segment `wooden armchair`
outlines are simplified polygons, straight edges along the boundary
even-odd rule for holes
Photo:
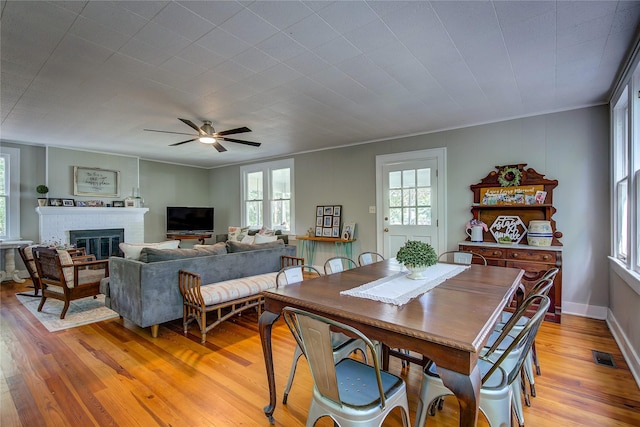
[[[54,298],[65,302],[60,318],[64,319],[71,301],[90,296],[95,296],[100,293],[99,288],[101,279],[109,275],[108,260],[90,260],[86,259],[93,256],[80,256],[75,259],[67,251],[41,247],[37,247],[32,250],[42,292],[42,297],[37,311],[41,311],[48,297]]]

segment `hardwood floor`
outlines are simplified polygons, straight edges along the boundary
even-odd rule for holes
[[[0,360],[1,366],[0,425],[4,427],[23,426],[265,426],[269,425],[262,409],[269,399],[256,315],[252,313],[224,323],[209,333],[207,345],[201,345],[199,335],[194,328],[187,338],[181,333],[181,320],[161,325],[158,339],[151,338],[149,332],[120,319],[116,319],[53,333],[47,332],[14,296],[28,285],[6,282],[0,288]],[[543,374],[536,378],[537,396],[525,410],[526,426],[640,426],[640,392],[604,321],[564,315],[562,325],[544,322],[536,341]],[[279,402],[274,415],[276,426],[304,426],[311,393],[311,379],[305,362],[301,360],[287,406]],[[273,331],[276,382],[280,393],[286,383],[295,342],[281,320]],[[421,377],[417,365],[402,372],[408,384],[411,422],[414,420]],[[448,396],[444,410],[427,420],[427,426],[456,426],[458,421],[454,398]],[[591,349],[612,353],[617,367],[611,368],[594,364]],[[393,413],[384,426],[401,426],[400,413]],[[400,361],[392,358],[391,371],[401,373]],[[322,419],[317,426],[332,426],[328,419]],[[481,414],[479,425],[488,425]]]

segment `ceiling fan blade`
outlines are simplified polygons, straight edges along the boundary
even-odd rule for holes
[[[189,133],[177,132],[167,131],[148,129],[142,129],[145,131],[149,131],[163,133],[175,134],[184,135],[189,135],[193,136],[193,134]]]
[[[240,133],[251,132],[251,129],[250,129],[246,127],[239,127],[241,128],[237,128],[219,132],[214,133],[217,135],[222,136]]]
[[[179,120],[186,124],[195,130],[201,135],[203,135],[206,133],[196,125],[191,121],[187,119],[185,119],[179,118]]]
[[[219,152],[223,152],[227,151],[226,147],[225,149],[221,144],[220,145],[217,141],[212,144],[213,148],[214,148]]]
[[[217,138],[226,141],[228,141],[238,143],[252,146],[256,147],[260,147],[261,145],[261,143],[254,142],[241,140],[230,138],[222,137]]]
[[[184,144],[190,142],[198,140],[198,138],[195,138],[188,140],[172,144],[168,145],[171,146],[176,146]]]

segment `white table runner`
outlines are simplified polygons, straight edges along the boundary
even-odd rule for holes
[[[405,304],[414,298],[432,289],[441,283],[469,268],[469,266],[443,263],[439,263],[429,267],[421,273],[425,279],[410,279],[406,277],[410,272],[405,269],[394,274],[362,285],[352,289],[346,290],[341,292],[342,295],[346,295],[375,300],[396,305],[401,305]]]

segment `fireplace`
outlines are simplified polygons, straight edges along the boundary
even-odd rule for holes
[[[74,245],[78,248],[85,248],[86,254],[94,254],[97,260],[107,259],[111,256],[123,256],[118,244],[124,241],[124,229],[102,229],[98,230],[69,230],[69,241],[71,245]]]
[[[39,216],[39,238],[41,243],[55,242],[59,244],[71,244],[70,235],[71,231],[100,231],[97,235],[89,235],[79,236],[88,238],[86,251],[96,251],[107,257],[115,251],[119,242],[138,243],[144,242],[144,215],[148,212],[149,208],[77,207],[37,207],[36,211]],[[102,240],[90,240],[94,238],[103,237],[103,230],[124,230],[124,237],[120,233],[115,241],[115,236],[109,236],[108,243],[102,243]],[[85,243],[74,242],[81,245]],[[99,253],[93,253],[97,257]]]

